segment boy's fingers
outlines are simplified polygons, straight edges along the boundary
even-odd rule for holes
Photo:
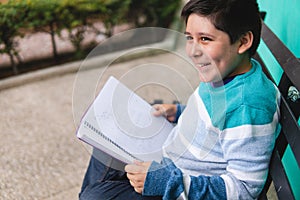
[[[133,169],[135,169],[134,165],[130,164],[126,165],[124,169],[126,170],[124,171],[128,173],[132,173],[136,170]]]
[[[134,164],[140,166],[144,165],[143,164],[143,162],[136,160],[134,160]]]
[[[166,114],[165,109],[162,105],[158,104],[154,104],[156,105],[153,105],[154,110],[155,109],[153,113],[154,116],[163,116],[161,115],[165,116]]]
[[[130,181],[132,184],[132,185],[136,186],[140,186],[144,185],[144,176],[140,174],[133,174],[127,173],[127,177]]]
[[[144,187],[134,187],[134,190],[138,193],[142,194],[143,188]]]
[[[162,114],[160,106],[161,108],[161,106],[157,104],[156,104],[152,106],[154,108],[153,115],[156,116],[161,116]]]
[[[146,173],[147,171],[147,170],[144,165],[143,163],[138,163],[140,164],[129,164],[125,166],[125,171],[128,173],[134,173],[132,174],[139,173]]]

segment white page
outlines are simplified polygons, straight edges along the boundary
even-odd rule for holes
[[[174,126],[163,117],[154,117],[152,114],[153,108],[144,100],[126,87],[113,77],[110,77],[83,118],[82,123],[87,122],[98,129],[101,133],[115,144],[116,144],[121,148],[116,148],[114,145],[100,137],[93,131],[86,131],[87,127],[81,125],[78,130],[77,136],[88,143],[110,154],[109,150],[118,155],[112,155],[123,161],[128,160],[132,161],[134,159],[129,156],[123,160],[119,157],[126,157],[127,153],[124,154],[123,150],[133,155],[142,160],[154,160],[159,161],[161,158],[162,151],[161,147]],[[82,135],[84,131],[84,136]]]

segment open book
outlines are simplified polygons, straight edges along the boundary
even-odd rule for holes
[[[107,153],[119,160],[125,163],[130,163],[135,160],[146,161],[150,161],[154,160],[159,162],[162,157],[162,146],[174,126],[163,117],[156,117],[152,115],[153,110],[152,106],[116,79],[114,77],[110,77],[92,104],[85,113],[77,130],[77,136],[78,138],[94,147]]]

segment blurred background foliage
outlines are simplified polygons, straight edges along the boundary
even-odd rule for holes
[[[58,59],[58,54],[55,36],[61,37],[62,30],[66,30],[68,34],[67,40],[71,43],[75,50],[75,56],[80,57],[83,53],[83,48],[82,44],[86,31],[93,31],[98,35],[102,35],[105,39],[113,35],[115,27],[122,24],[129,24],[131,28],[140,27],[147,27],[147,26],[168,28],[172,22],[177,16],[177,12],[181,5],[181,0],[149,0],[145,1],[139,0],[5,0],[0,2],[0,54],[7,54],[10,59],[11,65],[15,74],[18,73],[17,65],[23,62],[19,55],[17,38],[23,37],[26,34],[33,34],[37,32],[43,32],[49,34],[49,39],[52,45],[52,55],[53,59]],[[100,22],[104,24],[105,29],[100,30],[94,26],[95,22]],[[96,46],[96,43],[90,44]]]

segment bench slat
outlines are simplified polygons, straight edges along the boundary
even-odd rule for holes
[[[283,97],[281,100],[280,111],[281,109],[281,118],[280,122],[284,133],[287,140],[293,152],[299,167],[300,167],[300,129],[297,121],[292,114],[292,112],[289,107],[285,99]]]
[[[273,154],[271,160],[270,169],[270,173],[273,180],[274,185],[277,195],[279,199],[288,199],[292,200],[295,199],[289,182],[288,181],[287,174],[286,176],[285,170],[281,161],[281,158],[276,148],[275,147],[275,151],[273,151]]]
[[[268,48],[272,53],[280,65],[284,70],[284,71],[287,75],[295,87],[299,90],[300,90],[300,81],[299,77],[300,71],[300,62],[293,54],[281,41],[263,22],[262,27],[262,38],[265,43],[268,47]]]
[[[300,101],[294,102],[289,99],[288,98],[288,91],[289,89],[293,84],[285,73],[284,72],[281,78],[280,83],[278,85],[279,90],[281,91],[283,97],[286,99],[289,106],[293,113],[295,118],[298,119],[300,115]]]

